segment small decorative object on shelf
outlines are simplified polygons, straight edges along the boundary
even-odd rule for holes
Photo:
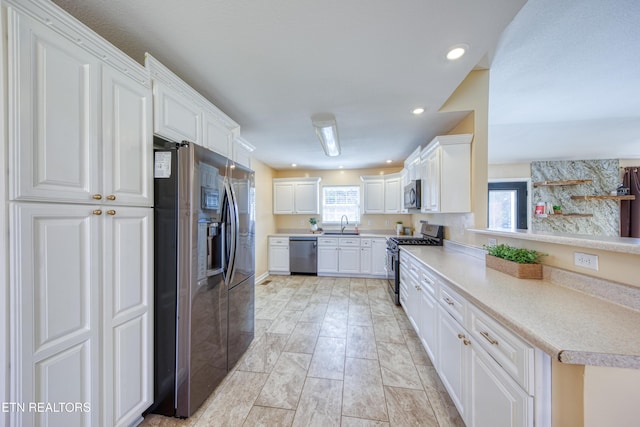
[[[534,250],[513,247],[505,244],[501,244],[493,246],[483,246],[487,250],[486,261],[486,266],[518,278],[529,279],[542,279],[542,264],[540,264],[540,257],[548,255]]]
[[[402,221],[397,221],[396,224],[396,231],[397,235],[401,235],[403,231],[403,225]]]
[[[316,231],[318,230],[317,219],[313,217],[312,216],[309,220],[310,226],[311,231]]]
[[[617,195],[622,196],[624,196],[629,195],[629,191],[630,191],[629,187],[628,187],[623,184],[621,184],[617,189]]]
[[[562,207],[559,205],[553,205],[553,213],[557,215],[561,215],[562,213]]]

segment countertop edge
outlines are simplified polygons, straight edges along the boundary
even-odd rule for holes
[[[568,348],[549,341],[535,331],[520,322],[507,316],[478,299],[470,292],[448,275],[421,258],[416,254],[411,252],[411,247],[406,248],[402,247],[401,250],[405,250],[414,258],[426,265],[446,281],[451,286],[471,303],[491,316],[497,321],[531,344],[535,346],[562,363],[622,368],[640,369],[640,355],[628,354],[602,353]],[[446,252],[451,252],[459,256],[473,258],[472,256],[452,249],[442,249]],[[536,280],[536,282],[544,283],[550,286],[561,286],[544,280]],[[527,280],[525,279],[513,279],[517,280]]]

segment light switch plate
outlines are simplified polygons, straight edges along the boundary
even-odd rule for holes
[[[490,247],[498,245],[497,244],[497,239],[495,238],[488,238],[488,244],[486,244]]]
[[[574,252],[574,265],[585,268],[594,270],[598,270],[598,256],[596,255],[579,252]]]

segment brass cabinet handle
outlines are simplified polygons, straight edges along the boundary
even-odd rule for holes
[[[464,341],[463,339],[463,344],[466,345],[470,345],[471,343],[470,341],[465,339]]]
[[[415,287],[417,291],[421,291],[421,290],[420,286],[415,285]]]
[[[108,210],[107,213],[109,215],[116,215],[116,211],[114,210]]]
[[[499,344],[498,341],[491,338],[488,332],[481,331],[480,333],[489,343],[493,345],[497,345]]]
[[[96,215],[100,215],[102,214],[102,210],[98,209],[94,210],[93,209],[93,214]]]
[[[114,195],[108,195],[106,198],[106,199],[111,201],[116,200],[116,196]]]
[[[100,200],[102,199],[102,195],[100,194],[96,194],[92,195],[92,198],[95,200]]]
[[[454,305],[454,302],[449,299],[448,297],[444,297],[443,300],[449,305]]]

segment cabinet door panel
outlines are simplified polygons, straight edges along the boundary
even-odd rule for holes
[[[360,247],[339,247],[339,272],[344,273],[349,273],[358,274],[360,271]]]
[[[438,307],[439,327],[437,352],[438,372],[443,383],[461,416],[466,419],[464,395],[465,397],[464,380],[464,367],[468,364],[465,360],[465,353],[462,338],[459,338],[459,334],[464,334],[464,330],[455,320],[450,314],[440,307]]]
[[[231,158],[230,146],[231,144],[231,134],[229,130],[218,122],[214,116],[204,112],[203,119],[203,134],[204,146],[211,150],[216,152],[228,158]]]
[[[290,268],[289,261],[289,246],[283,245],[273,245],[269,247],[269,270],[279,272],[288,273]]]
[[[273,202],[274,214],[290,214],[294,213],[294,183],[274,183],[273,194],[274,199]]]
[[[317,249],[317,269],[318,273],[338,273],[338,248],[334,246],[321,246],[319,245]]]
[[[92,214],[92,207],[57,204],[34,204],[14,204],[11,208],[11,225],[15,232],[10,236],[11,264],[16,266],[10,285],[13,298],[11,317],[18,326],[16,356],[13,365],[21,368],[15,379],[17,388],[21,393],[16,400],[23,402],[88,402],[92,413],[80,415],[72,420],[77,425],[96,425],[101,405],[99,399],[99,291],[102,287],[99,264],[99,217]],[[45,425],[47,421],[55,424],[56,413],[37,414],[30,412],[21,413],[23,425]]]
[[[471,426],[484,427],[502,426],[519,427],[533,427],[533,399],[510,378],[504,372],[500,366],[481,350],[472,349],[470,367],[470,392],[471,406],[469,416]]]
[[[200,108],[196,105],[192,103],[186,98],[158,81],[154,81],[154,133],[174,141],[179,142],[185,140],[202,145],[201,124],[201,117]]]
[[[385,203],[385,193],[384,195],[385,184],[384,180],[373,180],[364,182],[364,192],[363,196],[364,202],[364,208],[363,213],[371,214],[380,213],[384,213]]]
[[[372,259],[371,257],[372,253],[372,249],[362,247],[360,255],[360,273],[365,274],[372,274]]]
[[[395,178],[393,179],[388,179],[385,181],[384,200],[384,209],[385,213],[400,213],[401,209],[400,186],[401,182],[401,178]]]
[[[9,140],[10,154],[15,172],[11,176],[11,199],[70,201],[92,203],[91,195],[98,192],[101,185],[99,181],[97,128],[99,104],[99,65],[95,58],[76,45],[38,22],[12,11],[10,15],[13,25],[9,37],[9,92],[9,121],[16,126],[10,128]]]
[[[153,227],[152,220],[153,210],[148,208],[117,207],[114,215],[105,215],[104,220],[105,227],[104,248],[105,283],[103,296],[104,328],[104,348],[105,384],[104,407],[113,409],[104,414],[104,425],[129,425],[152,403],[152,331],[151,327],[152,259],[151,251]]]
[[[116,196],[114,204],[122,205],[153,206],[152,190],[152,155],[153,151],[151,115],[151,89],[105,66],[103,73],[103,133],[105,186],[104,190],[105,196]]]
[[[386,277],[386,239],[372,239],[372,253],[371,257],[372,261],[371,273],[376,276],[382,276]]]
[[[295,203],[295,213],[300,214],[319,214],[319,208],[318,183],[314,182],[308,183],[302,182],[295,184],[295,193],[294,197]]]

